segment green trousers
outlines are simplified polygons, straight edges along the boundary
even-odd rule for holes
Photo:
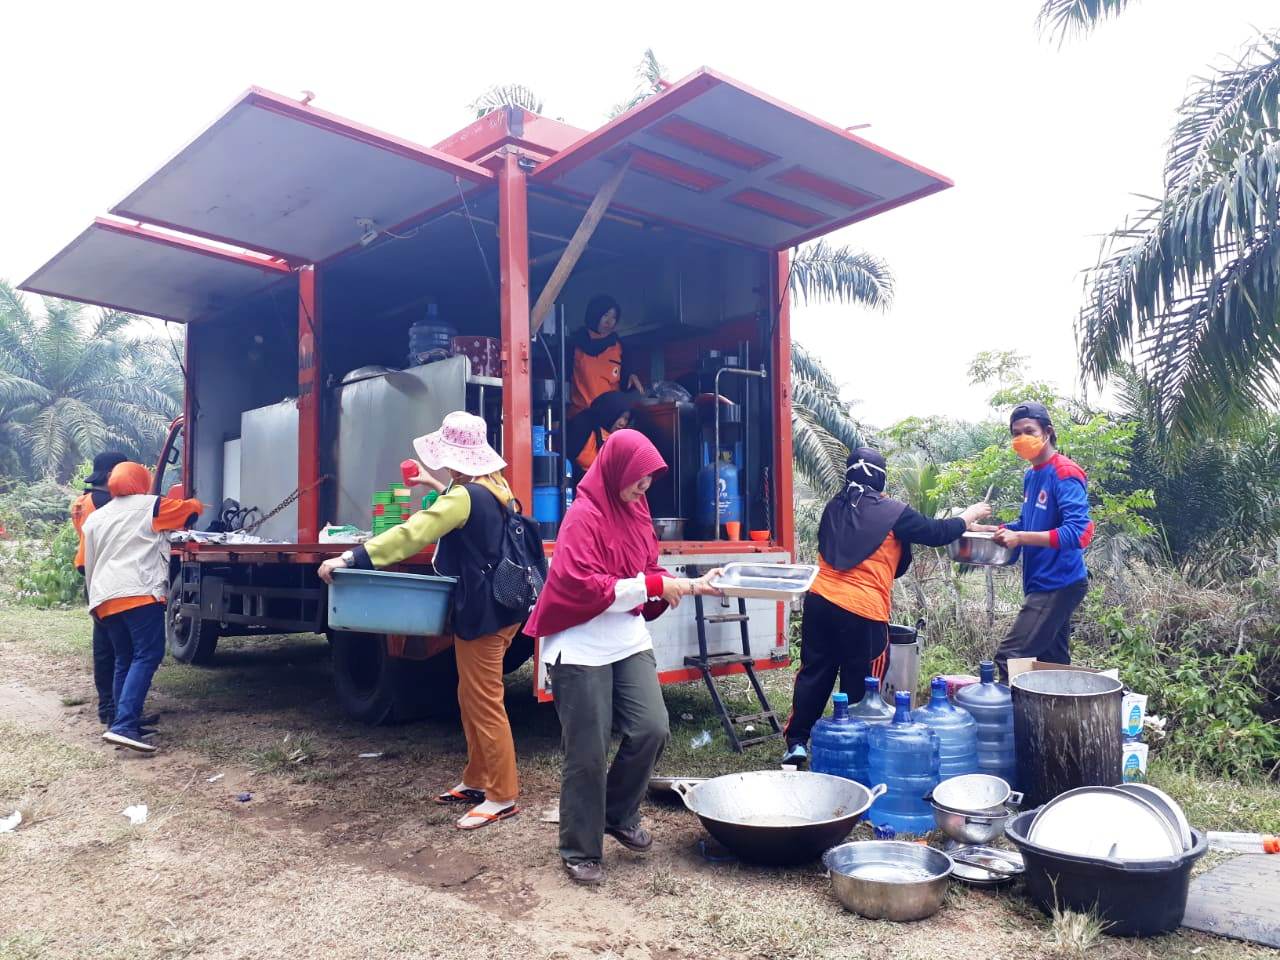
[[[655,656],[650,649],[604,667],[555,663],[550,669],[555,702],[562,729],[564,757],[560,803],[560,855],[568,862],[602,859],[605,828],[632,829],[639,824],[639,809],[653,770],[669,738],[668,717],[657,676]],[[611,765],[607,760],[613,732],[620,734],[621,743]]]

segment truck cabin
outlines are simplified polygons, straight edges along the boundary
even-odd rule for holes
[[[808,240],[951,186],[946,178],[704,68],[591,133],[512,107],[497,110],[433,147],[420,146],[258,88],[250,89],[177,155],[25,282],[22,288],[185,324],[186,408],[157,471],[157,492],[176,484],[208,505],[200,530],[251,529],[261,543],[192,542],[174,546],[176,617],[224,634],[325,629],[323,595],[313,565],[345,547],[324,528],[379,529],[379,493],[399,484],[413,438],[437,428],[446,413],[459,408],[484,416],[524,511],[537,517],[554,564],[554,536],[581,471],[570,449],[574,346],[593,298],[606,294],[619,306],[623,388],[633,373],[647,390],[630,408],[630,425],[652,438],[672,469],[648,495],[673,570],[740,559],[787,561],[792,553],[788,251]],[[665,680],[698,679],[689,657],[708,653],[704,627],[682,621],[661,668]],[[743,654],[763,667],[785,663],[784,614],[761,608],[758,643],[743,633]]]

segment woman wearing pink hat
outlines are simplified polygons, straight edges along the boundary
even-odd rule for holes
[[[467,804],[471,809],[456,824],[461,829],[476,829],[517,814],[518,785],[514,744],[503,700],[503,657],[524,618],[513,619],[511,611],[496,604],[485,573],[500,559],[507,507],[515,497],[501,473],[507,463],[487,442],[486,422],[479,417],[460,411],[447,415],[440,430],[412,441],[419,458],[431,470],[447,469],[454,482],[428,509],[418,512],[405,523],[321,565],[318,576],[329,584],[336,568],[372,569],[398,564],[437,540],[437,567],[458,577],[452,620],[459,677],[458,697],[469,760],[459,783],[435,798],[438,804]]]

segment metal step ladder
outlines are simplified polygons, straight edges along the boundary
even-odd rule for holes
[[[737,613],[706,615],[703,596],[694,597],[699,650],[698,655],[685,657],[685,664],[700,671],[732,749],[740,754],[747,747],[783,736],[783,728],[770,704],[755,669],[749,646],[749,619],[744,598],[737,598]],[[715,683],[713,669],[739,664],[750,682],[761,709],[758,713],[735,715],[730,713]],[[707,624],[736,623],[740,626],[741,652],[708,653]],[[760,736],[739,737],[737,726],[765,722],[771,731]],[[696,577],[701,575],[695,568],[686,571],[689,576]]]

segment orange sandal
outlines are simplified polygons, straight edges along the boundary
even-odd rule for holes
[[[434,802],[441,805],[462,804],[476,804],[483,803],[485,799],[484,791],[467,788],[461,791],[451,789],[435,797]]]
[[[460,820],[456,825],[459,830],[476,830],[495,822],[513,817],[519,813],[517,805],[513,804],[494,814],[479,813],[474,809],[466,814],[461,820],[476,819],[481,822],[471,825],[464,825]]]

